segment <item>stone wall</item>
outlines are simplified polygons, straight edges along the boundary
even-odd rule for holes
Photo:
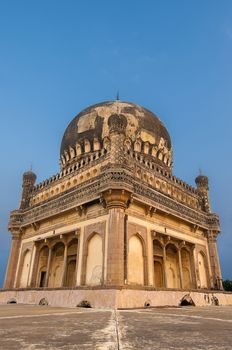
[[[88,301],[93,308],[142,308],[147,306],[151,307],[170,306],[176,307],[179,306],[184,297],[193,301],[196,306],[213,306],[218,303],[220,306],[227,305],[232,305],[232,293],[222,292],[216,292],[206,291],[202,292],[194,291],[179,291],[156,290],[114,289],[55,289],[45,290],[16,290],[0,291],[0,304],[4,304],[15,301],[19,304],[29,304],[38,305],[44,298],[50,306],[75,307],[83,301]]]

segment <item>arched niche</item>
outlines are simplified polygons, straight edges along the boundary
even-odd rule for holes
[[[39,254],[37,279],[37,286],[40,287],[45,287],[45,283],[47,271],[46,272],[47,266],[47,264],[49,249],[47,245],[41,248]]]
[[[22,288],[26,288],[28,283],[29,272],[30,268],[31,252],[30,250],[26,250],[26,252],[24,253],[22,269],[21,273],[20,286]]]
[[[128,150],[129,151],[130,150],[132,145],[131,144],[131,140],[128,138],[126,138],[124,142],[124,145],[127,151]]]
[[[61,242],[57,242],[52,249],[52,254],[50,271],[49,282],[48,286],[52,288],[54,288],[61,287],[62,283],[62,277],[64,258],[64,244]]]
[[[134,144],[134,151],[139,152],[141,152],[141,148],[142,144],[140,140],[136,140]]]
[[[85,139],[84,142],[84,151],[85,153],[89,153],[91,150],[91,146],[89,140]]]
[[[86,285],[98,285],[102,284],[103,276],[103,244],[102,239],[100,235],[96,233],[94,233],[90,238],[88,242],[87,264],[86,265]]]
[[[94,151],[97,151],[101,149],[101,146],[99,141],[96,137],[95,139],[94,137],[93,146]]]
[[[80,156],[82,152],[81,147],[81,146],[78,142],[75,147],[76,149],[76,156]]]
[[[73,239],[69,242],[67,250],[67,266],[66,275],[65,286],[69,287],[73,287],[76,285],[77,259],[78,243],[78,239]]]
[[[177,249],[175,245],[170,243],[166,247],[166,269],[167,287],[170,288],[180,288],[180,277],[179,270],[178,253]]]
[[[182,273],[183,277],[183,289],[190,289],[192,285],[191,267],[191,259],[190,254],[188,250],[184,248],[182,248],[181,251]]]
[[[200,287],[203,288],[207,288],[208,285],[207,280],[207,276],[205,260],[205,256],[203,252],[199,252],[198,255],[198,266],[200,282]]]
[[[149,154],[150,145],[149,142],[145,142],[144,145],[144,152],[145,154]]]
[[[163,248],[161,244],[158,240],[154,240],[153,243],[153,250],[154,268],[154,283],[155,287],[160,288],[164,287],[164,277],[163,258]]]
[[[139,236],[138,235],[134,235],[129,239],[128,256],[128,284],[139,285],[144,285],[144,265],[143,246],[142,242]]]

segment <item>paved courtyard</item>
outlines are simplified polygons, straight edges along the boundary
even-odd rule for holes
[[[209,307],[161,308],[138,310],[104,310],[73,308],[57,308],[44,306],[13,305],[0,305],[0,350],[26,349],[35,350],[45,349],[49,350],[56,349],[63,349],[67,350],[78,349],[83,350],[88,349],[111,350],[131,349],[135,350],[146,349],[158,349],[162,350],[177,349],[189,349],[232,350],[232,307]]]

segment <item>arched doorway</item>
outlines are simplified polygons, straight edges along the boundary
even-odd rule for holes
[[[190,255],[189,251],[186,248],[182,248],[181,251],[182,272],[183,278],[183,289],[187,289],[191,288],[192,284],[191,269],[191,264]]]
[[[207,288],[208,285],[207,280],[207,276],[205,262],[205,257],[203,253],[201,252],[199,252],[198,255],[198,265],[200,281],[200,287],[203,288]]]
[[[31,255],[31,251],[29,250],[27,250],[24,255],[23,260],[23,264],[21,273],[20,286],[22,288],[26,288],[27,286],[29,273],[30,265]]]
[[[162,262],[156,261],[154,261],[154,277],[155,287],[160,288],[164,287],[163,286],[163,267],[161,263]]]
[[[38,269],[37,280],[37,286],[42,288],[45,287],[45,283],[47,271],[47,265],[49,249],[48,246],[45,246],[41,248],[39,255]]]
[[[160,288],[162,288],[164,285],[164,280],[163,261],[163,248],[158,240],[154,240],[153,243],[153,250],[154,268],[154,283],[155,287]]]
[[[171,243],[166,246],[166,259],[167,279],[167,287],[170,288],[180,288],[180,279],[179,270],[178,253],[177,249],[174,244],[171,244]]]
[[[129,241],[128,260],[128,284],[143,285],[144,285],[144,263],[143,250],[143,246],[141,240],[137,235],[133,235],[130,239]]]
[[[103,258],[103,248],[102,239],[100,235],[96,233],[90,239],[88,243],[88,252],[86,270],[86,284],[89,285],[98,285],[102,284],[102,280]]]
[[[50,269],[49,284],[48,282],[49,287],[54,288],[63,286],[62,285],[63,268],[64,256],[64,244],[61,242],[57,242],[59,243],[56,243],[52,250],[51,268]]]
[[[69,287],[74,287],[75,285],[76,277],[75,279],[76,275],[75,273],[76,271],[76,260],[72,260],[68,262],[67,267],[66,282],[66,286]]]
[[[74,287],[76,284],[76,272],[77,258],[78,240],[79,239],[74,239],[69,243],[67,251],[67,265],[66,278],[65,285],[68,287]]]

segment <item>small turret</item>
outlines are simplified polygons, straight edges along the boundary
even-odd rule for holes
[[[124,160],[124,143],[126,131],[127,123],[127,118],[122,114],[113,114],[109,117],[108,122],[109,128],[109,132],[111,144],[111,151],[110,156],[111,160],[111,164],[123,164]]]
[[[32,171],[28,171],[23,174],[22,189],[22,195],[20,205],[20,209],[24,209],[28,206],[29,202],[29,196],[32,189],[35,183],[36,179],[36,176]]]
[[[196,177],[195,182],[197,186],[197,190],[201,198],[202,204],[202,209],[207,212],[211,212],[210,202],[209,197],[209,188],[208,183],[209,185],[208,177],[204,175],[201,174]]]
[[[110,134],[117,133],[115,134],[119,134],[121,133],[125,134],[126,129],[127,125],[127,121],[126,117],[122,114],[113,114],[109,117],[108,121],[109,129]]]

